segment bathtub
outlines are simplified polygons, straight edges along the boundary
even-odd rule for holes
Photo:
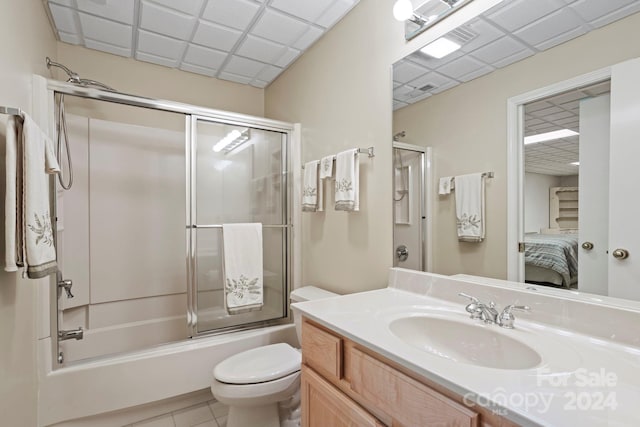
[[[205,389],[210,386],[212,369],[219,362],[231,355],[244,350],[281,341],[297,346],[297,340],[293,324],[289,324],[192,339],[117,356],[98,359],[55,370],[52,369],[52,349],[50,337],[38,341],[39,379],[38,419],[40,426],[49,426],[77,419],[135,407]]]

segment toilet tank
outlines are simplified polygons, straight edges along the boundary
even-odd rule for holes
[[[338,294],[313,286],[304,286],[293,290],[290,294],[290,302],[293,303],[315,300],[337,296]],[[292,307],[292,314],[299,343],[301,343],[301,317],[295,308]]]

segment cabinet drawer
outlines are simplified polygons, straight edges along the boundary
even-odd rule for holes
[[[342,339],[311,324],[305,319],[302,326],[302,342],[303,362],[320,372],[327,377],[339,380],[342,374]]]
[[[478,425],[478,415],[474,412],[413,379],[393,368],[369,356],[356,348],[352,348],[350,356],[350,367],[351,389],[360,396],[369,404],[379,408],[403,426],[411,426],[474,427]]]

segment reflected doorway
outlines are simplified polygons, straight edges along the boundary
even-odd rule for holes
[[[430,177],[430,157],[432,149],[394,141],[393,148],[393,266],[422,271],[429,271],[431,267],[431,251],[429,243],[431,216],[429,211]]]

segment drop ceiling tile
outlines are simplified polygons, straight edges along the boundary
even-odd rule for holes
[[[184,62],[182,62],[179,68],[184,71],[190,72],[207,76],[212,77],[216,76],[217,70],[204,67],[202,67]]]
[[[132,57],[132,51],[130,47],[122,47],[113,45],[99,41],[90,39],[85,37],[84,44],[87,48],[93,49],[117,55],[127,57]]]
[[[261,80],[255,79],[249,84],[251,85],[258,88],[264,88],[271,82],[266,82]]]
[[[491,72],[495,70],[496,69],[490,66],[484,66],[481,68],[473,71],[467,74],[460,77],[459,78],[462,82],[466,82],[478,78]]]
[[[462,45],[461,50],[465,52],[471,52],[487,44],[504,36],[505,33],[487,21],[481,19],[477,19],[462,27],[478,35],[468,42]]]
[[[516,0],[509,2],[503,2],[504,7],[495,13],[489,14],[488,18],[505,29],[512,32],[521,28],[557,10],[565,4],[559,0],[538,0],[534,1],[526,0]]]
[[[218,76],[219,78],[230,81],[243,84],[248,84],[254,79],[244,76],[236,75],[231,73],[225,72],[221,72]]]
[[[472,56],[488,64],[492,64],[496,62],[512,56],[524,51],[530,51],[525,45],[514,39],[507,36],[492,42],[489,44],[472,52]]]
[[[547,16],[524,28],[515,32],[514,34],[529,44],[535,46],[566,33],[580,28],[582,24],[581,20],[573,13],[570,10],[564,9]]]
[[[437,69],[438,72],[448,77],[455,79],[459,79],[461,77],[480,70],[486,67],[486,65],[479,61],[473,58],[469,57],[462,57],[458,59]]]
[[[274,80],[283,70],[283,69],[269,65],[264,68],[257,76],[258,79],[263,81],[270,82]]]
[[[393,107],[394,111],[407,106],[408,104],[404,102],[394,100],[393,105]]]
[[[301,50],[306,50],[316,41],[323,35],[323,31],[315,27],[309,26],[308,30],[294,43],[293,43],[292,47]]]
[[[50,4],[49,8],[57,29],[64,32],[73,34],[77,34],[78,30],[76,22],[76,14],[74,10],[69,8],[60,6],[55,4]]]
[[[552,102],[555,104],[564,106],[566,105],[568,106],[564,108],[571,108],[576,105],[579,100],[586,97],[587,95],[581,91],[572,91],[567,93],[558,95],[552,98]]]
[[[251,30],[252,34],[286,45],[291,45],[299,39],[308,29],[308,25],[300,21],[269,9],[268,8]]]
[[[585,92],[590,96],[594,96],[601,95],[607,93],[609,93],[611,89],[611,83],[610,81],[606,81],[601,83],[588,87],[590,88],[585,89]]]
[[[270,6],[288,14],[292,15],[307,21],[312,22],[318,18],[328,9],[332,2],[332,0],[315,0],[308,2],[297,0],[272,0]]]
[[[253,20],[261,5],[245,0],[209,0],[202,16],[206,20],[241,30],[245,30]]]
[[[429,92],[424,92],[419,95],[411,98],[410,98],[408,102],[412,104],[419,102],[432,96],[433,96],[433,94]]]
[[[420,88],[428,84],[433,85],[436,89],[449,84],[452,83],[452,80],[442,75],[435,72],[430,72],[423,75],[416,79],[409,82],[410,86]]]
[[[75,6],[72,1],[73,0],[49,0],[50,5],[51,4],[54,3],[65,6],[70,7],[75,7]]]
[[[176,60],[142,52],[138,51],[135,55],[135,59],[142,61],[147,62],[172,68],[176,66],[177,62]]]
[[[86,12],[105,18],[131,25],[133,24],[134,16],[134,11],[135,1],[109,0],[92,1],[80,0],[76,2],[79,10]]]
[[[395,82],[394,80],[393,85],[393,89],[397,88],[398,87],[402,86],[402,84],[398,82]]]
[[[138,42],[137,49],[139,53],[149,54],[171,60],[173,60],[175,65],[175,61],[179,60],[182,56],[186,47],[186,43],[182,41],[142,30],[138,30]]]
[[[79,16],[84,37],[104,43],[126,48],[131,48],[132,30],[131,26],[100,18],[80,12]]]
[[[61,31],[58,31],[58,35],[63,42],[76,45],[81,44],[81,41],[79,36],[75,34],[66,33]]]
[[[547,120],[555,123],[559,120],[565,119],[570,117],[574,117],[574,114],[570,112],[565,111],[561,111],[561,112],[556,113],[545,116],[546,121]]]
[[[185,63],[208,69],[218,70],[220,68],[227,56],[227,53],[218,51],[192,44],[189,44],[185,55],[183,61]]]
[[[497,68],[502,68],[533,55],[536,53],[536,52],[528,48],[513,55],[498,61],[493,64],[491,64]]]
[[[200,20],[193,38],[191,42],[219,50],[229,51],[233,48],[242,35],[242,32],[216,24]]]
[[[536,111],[551,107],[554,105],[545,100],[541,100],[525,105],[525,110],[527,114],[531,114]]]
[[[287,48],[284,53],[274,64],[279,67],[285,68],[289,66],[302,52],[291,48]]]
[[[320,16],[316,22],[316,24],[326,28],[330,28],[349,12],[353,7],[357,1],[353,0],[336,0],[330,8],[321,16]]]
[[[450,80],[449,82],[436,88],[431,91],[431,93],[436,94],[443,92],[456,86],[460,84],[459,82],[454,80]]]
[[[393,90],[393,98],[395,99],[402,100],[406,100],[410,92],[411,93],[414,89],[414,88],[410,86],[403,85]]]
[[[235,52],[238,54],[245,57],[268,63],[273,63],[282,56],[286,49],[283,45],[263,39],[259,37],[248,35],[242,43],[241,47]]]
[[[141,2],[140,21],[139,28],[152,31],[156,33],[183,40],[188,40],[191,36],[197,19],[193,16],[184,14],[171,9],[156,5],[144,0]]]
[[[174,0],[151,0],[155,3],[178,11],[189,15],[198,16],[202,8],[204,0],[182,0],[178,1]]]
[[[610,14],[621,8],[628,6],[634,3],[638,3],[637,0],[609,0],[605,1],[599,0],[580,0],[571,4],[570,8],[574,10],[583,19],[588,22],[594,21],[602,17]]]
[[[225,72],[236,75],[248,77],[252,79],[256,77],[261,70],[265,67],[264,63],[259,62],[237,56],[233,56],[227,64],[224,69]]]
[[[552,38],[541,43],[535,46],[538,49],[542,50],[546,50],[565,42],[584,34],[588,31],[587,27],[582,25],[572,30],[565,33]]]
[[[598,28],[630,15],[634,13],[640,12],[640,2],[637,1],[623,8],[618,9],[611,13],[600,18],[599,18],[589,22],[593,27]]]
[[[393,70],[393,77],[395,81],[402,83],[406,83],[413,80],[422,75],[426,74],[429,70],[425,68],[419,66],[409,61],[404,60],[395,64]]]

